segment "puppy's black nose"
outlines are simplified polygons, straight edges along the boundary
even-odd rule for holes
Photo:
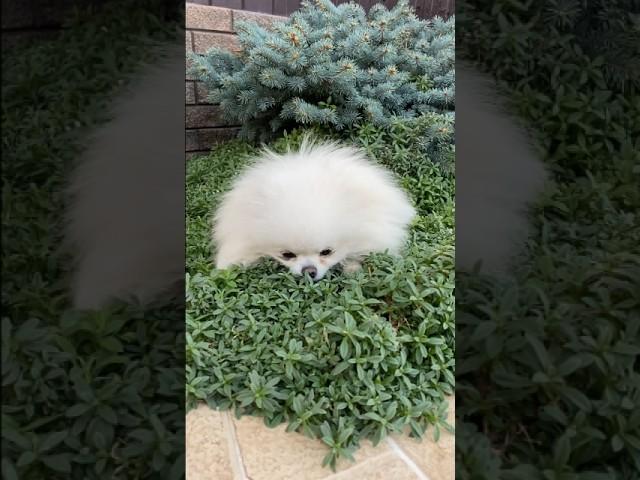
[[[307,266],[302,269],[302,274],[308,273],[311,278],[315,278],[317,273],[317,268],[314,266]]]

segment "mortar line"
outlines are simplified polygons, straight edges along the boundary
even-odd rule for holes
[[[391,437],[387,437],[386,440],[388,444],[394,452],[406,465],[417,475],[420,480],[431,480],[429,476],[419,468],[419,467],[404,451]]]
[[[223,417],[228,445],[229,452],[233,473],[237,480],[249,480],[244,464],[238,440],[236,434],[235,425],[229,411],[223,412]]]
[[[192,27],[188,27],[188,31],[192,32],[201,33],[207,33],[226,34],[235,36],[239,35],[235,31],[223,30],[208,28]]]

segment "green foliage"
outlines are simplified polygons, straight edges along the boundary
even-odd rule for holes
[[[66,311],[55,324],[34,318],[23,321],[2,317],[3,408],[2,412],[3,478],[110,478],[119,471],[130,476],[146,475],[140,478],[179,478],[183,471],[184,410],[179,403],[183,379],[181,356],[176,357],[176,336],[182,335],[181,318],[167,319],[165,309],[144,314],[124,305],[101,313],[83,314]]]
[[[637,479],[640,466],[640,377],[638,370],[640,350],[640,226],[637,219],[640,208],[640,101],[635,79],[610,70],[612,59],[597,48],[586,50],[581,24],[596,21],[605,8],[620,8],[624,2],[589,2],[551,2],[504,2],[462,3],[458,29],[467,35],[459,44],[463,52],[491,71],[510,89],[521,114],[539,133],[539,142],[554,178],[536,210],[534,219],[539,229],[513,281],[502,281],[475,275],[457,277],[457,415],[457,474],[460,478]],[[561,7],[572,11],[564,19],[547,15]],[[619,19],[625,25],[635,17],[625,12]]]
[[[428,113],[414,119],[392,119],[387,127],[379,127],[369,123],[348,132],[348,137],[367,151],[391,165],[394,171],[413,180],[429,179],[428,175],[421,175],[418,170],[425,166],[431,167],[436,164],[441,169],[451,172],[454,168],[455,144],[454,117],[453,113]],[[425,190],[421,188],[421,198],[425,198]],[[416,157],[423,156],[423,161],[416,162]]]
[[[358,4],[350,3],[335,6],[328,0],[307,2],[285,22],[276,23],[271,31],[253,23],[238,23],[239,39],[244,51],[239,57],[221,49],[212,49],[204,56],[192,55],[194,74],[208,86],[211,100],[220,104],[224,115],[229,121],[244,125],[240,134],[249,139],[267,139],[271,134],[300,125],[323,125],[339,130],[364,122],[385,126],[394,117],[411,118],[430,111],[454,110],[454,19],[433,19],[429,22],[418,19],[405,0],[390,10],[377,3],[367,14]]]
[[[113,95],[142,61],[154,60],[158,52],[148,47],[174,39],[176,25],[163,25],[154,15],[127,2],[128,15],[122,15],[123,5],[116,2],[92,14],[81,13],[58,38],[27,50],[3,52],[2,121],[2,274],[2,479],[33,478],[59,479],[76,478],[179,478],[183,473],[184,428],[182,355],[184,340],[182,317],[168,316],[168,308],[142,314],[133,307],[119,306],[108,312],[80,314],[69,312],[66,280],[68,259],[60,254],[61,232],[65,175],[82,147],[88,129],[103,121]]]
[[[387,434],[407,429],[415,436],[423,436],[429,427],[436,439],[442,427],[447,429],[445,395],[453,394],[455,363],[453,209],[454,178],[451,169],[444,169],[423,156],[422,134],[434,125],[432,120],[423,118],[421,127],[408,125],[415,121],[398,121],[387,131],[368,125],[351,133],[353,142],[366,148],[371,156],[395,171],[413,196],[420,215],[413,226],[406,254],[401,259],[382,254],[369,255],[360,273],[348,275],[336,270],[318,283],[294,276],[270,259],[250,268],[213,270],[209,223],[213,209],[241,167],[256,150],[239,140],[223,145],[207,156],[189,161],[187,175],[187,386],[188,406],[204,400],[214,408],[233,409],[237,415],[261,415],[268,426],[286,422],[289,429],[322,440],[329,448],[324,462],[333,468],[340,457],[349,458],[364,437],[379,443]],[[280,151],[299,144],[303,131],[298,131],[277,141],[272,148]],[[397,153],[389,157],[389,148]]]

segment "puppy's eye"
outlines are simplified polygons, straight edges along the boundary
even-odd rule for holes
[[[288,251],[286,251],[281,254],[283,258],[288,260],[296,258],[296,254],[293,254],[295,253]]]
[[[327,256],[333,253],[333,250],[331,249],[325,249],[320,252],[321,257],[322,256]]]

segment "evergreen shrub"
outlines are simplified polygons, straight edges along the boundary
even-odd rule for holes
[[[302,8],[285,21],[276,23],[270,31],[252,22],[238,22],[237,26],[242,52],[239,56],[220,49],[212,49],[204,55],[193,55],[192,73],[205,84],[214,103],[219,103],[226,119],[243,125],[240,135],[244,138],[264,140],[286,129],[290,130],[297,126],[323,125],[339,131],[366,121],[377,126],[387,125],[394,117],[412,118],[427,112],[453,111],[454,104],[454,17],[446,20],[437,17],[427,21],[418,19],[413,9],[403,0],[390,10],[378,3],[367,13],[355,2],[336,6],[328,0],[304,1]]]

